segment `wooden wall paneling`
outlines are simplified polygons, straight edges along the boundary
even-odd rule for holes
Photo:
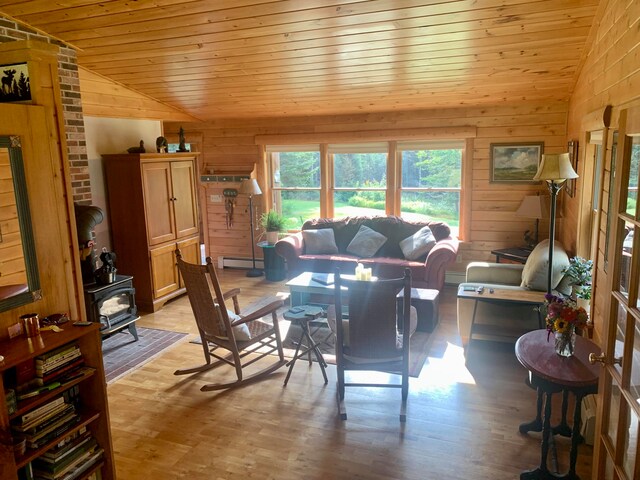
[[[113,80],[79,66],[78,71],[80,82],[80,91],[82,98],[83,114],[100,117],[149,119],[164,120],[169,119],[174,120],[193,121],[194,117],[173,107],[118,83]]]
[[[465,188],[468,201],[464,205],[468,231],[460,248],[462,263],[452,266],[457,270],[463,270],[468,262],[474,260],[493,260],[489,250],[522,244],[524,231],[533,227],[532,222],[516,218],[513,214],[524,196],[537,193],[546,194],[546,187],[542,183],[521,185],[489,183],[489,148],[491,143],[502,142],[544,141],[546,152],[566,152],[566,118],[568,106],[560,102],[542,103],[520,103],[500,106],[439,109],[337,116],[328,115],[286,118],[217,120],[212,122],[183,124],[186,131],[197,130],[203,133],[205,163],[212,163],[215,170],[221,167],[222,156],[210,153],[222,145],[228,153],[235,140],[245,148],[247,136],[255,135],[259,144],[315,141],[331,142],[336,139],[362,140],[362,138],[392,140],[391,136],[400,131],[399,127],[421,125],[411,131],[420,131],[429,139],[448,135],[469,135],[467,146],[471,161],[465,161]],[[260,155],[234,155],[228,154],[223,167],[229,168],[231,162],[228,157],[236,161],[233,167],[238,172],[250,172]],[[227,254],[237,254],[246,258],[250,256],[247,242],[244,252],[230,252],[228,246],[216,245],[216,238],[210,237],[210,251],[223,251]],[[165,131],[175,131],[181,124],[177,122],[165,122]],[[543,220],[540,225],[540,239],[545,238],[549,228]],[[209,226],[210,236],[218,229]],[[480,244],[482,248],[475,248],[475,244]],[[497,211],[503,215],[493,215]]]
[[[20,315],[34,311],[43,316],[56,312],[69,312],[73,319],[83,318],[84,311],[81,307],[76,289],[79,275],[79,266],[77,257],[71,255],[71,246],[78,243],[71,233],[68,225],[76,225],[67,208],[66,196],[60,194],[65,191],[66,185],[62,170],[62,161],[60,151],[52,151],[50,142],[42,140],[58,135],[49,129],[50,123],[46,122],[47,110],[40,106],[11,105],[3,104],[0,108],[0,133],[16,135],[21,137],[33,228],[41,286],[42,299],[10,311],[0,313],[0,338],[7,338],[7,326],[14,324]],[[66,214],[65,221],[61,224],[58,210]]]

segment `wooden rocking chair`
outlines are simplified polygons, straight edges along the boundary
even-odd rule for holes
[[[243,385],[260,379],[285,365],[284,355],[276,310],[283,306],[283,301],[276,298],[265,306],[241,316],[238,300],[240,292],[238,288],[222,293],[215,269],[209,256],[206,260],[206,265],[195,265],[183,261],[179,250],[176,250],[177,264],[186,288],[188,297],[193,311],[200,335],[206,363],[198,367],[176,370],[175,375],[191,374],[206,371],[225,363],[236,368],[237,380],[233,382],[203,385],[201,391],[219,390]],[[278,351],[278,360],[266,368],[248,376],[243,376],[243,368],[271,354]],[[235,312],[228,311],[224,303],[227,299],[232,299]],[[259,319],[271,313],[273,326]],[[223,348],[229,352],[226,356],[217,355],[217,348]],[[251,354],[250,359],[243,364],[242,359]],[[212,363],[212,357],[218,360]]]

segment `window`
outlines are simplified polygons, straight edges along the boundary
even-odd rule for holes
[[[288,220],[287,227],[291,229],[300,229],[305,220],[320,217],[320,154],[318,145],[308,146],[297,145],[289,147],[285,146],[268,147],[267,151],[270,155],[271,174],[273,193],[273,208],[283,214]]]
[[[376,144],[352,145],[329,145],[329,152],[333,167],[333,204],[335,217],[377,215],[385,215],[386,209],[386,187],[388,146],[386,142]]]
[[[458,235],[460,215],[460,203],[462,164],[462,154],[464,146],[461,142],[449,142],[445,143],[433,142],[423,143],[402,143],[398,145],[398,149],[401,154],[401,180],[400,211],[403,218],[410,220],[433,220],[446,222],[451,228],[453,235]]]

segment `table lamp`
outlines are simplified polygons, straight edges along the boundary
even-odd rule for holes
[[[533,180],[546,180],[551,196],[550,209],[549,248],[548,279],[547,288],[547,293],[551,295],[552,287],[553,255],[555,235],[556,199],[558,193],[566,180],[578,178],[577,174],[572,167],[568,153],[560,154],[543,154],[542,159],[537,172]]]
[[[256,266],[254,232],[253,211],[252,199],[254,195],[261,195],[262,193],[256,179],[246,179],[241,182],[240,188],[238,194],[249,195],[249,211],[250,217],[251,239],[252,258],[253,266],[246,274],[247,277],[258,277],[263,275],[263,270],[256,268]]]
[[[549,197],[537,195],[529,195],[524,197],[520,205],[514,214],[519,217],[530,218],[535,219],[535,227],[532,237],[530,229],[525,231],[524,238],[527,245],[527,248],[532,249],[538,244],[539,238],[539,219],[548,218],[549,212]]]

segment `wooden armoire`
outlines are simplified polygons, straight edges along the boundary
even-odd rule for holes
[[[109,154],[103,156],[108,197],[109,216],[113,250],[116,254],[116,266],[119,273],[133,276],[138,308],[144,311],[153,312],[161,308],[165,302],[185,292],[178,273],[174,251],[179,248],[187,262],[200,263],[200,238],[197,189],[196,185],[197,173],[196,153],[180,153]]]

